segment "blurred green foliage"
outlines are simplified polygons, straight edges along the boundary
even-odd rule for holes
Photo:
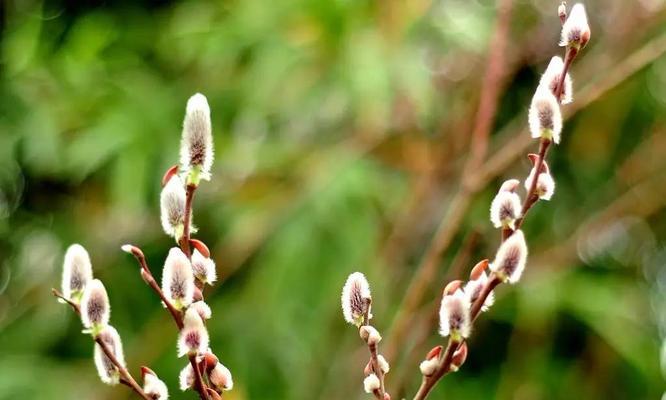
[[[177,373],[186,363],[175,355],[175,328],[151,291],[140,280],[135,263],[118,248],[128,242],[142,246],[157,276],[171,241],[160,231],[158,211],[159,178],[176,160],[185,100],[197,90],[207,95],[212,108],[216,155],[213,180],[197,192],[194,220],[212,250],[222,282],[210,292],[212,346],[233,373],[236,386],[229,399],[333,399],[366,398],[361,385],[365,354],[354,330],[342,322],[338,296],[346,275],[357,269],[367,273],[373,286],[376,326],[385,333],[437,225],[459,185],[460,165],[466,154],[496,16],[496,6],[491,0],[401,1],[330,0],[156,1],[87,2],[8,0],[0,5],[2,20],[0,94],[0,399],[132,399],[127,389],[103,387],[94,374],[91,342],[70,310],[54,301],[49,289],[58,285],[63,252],[67,245],[78,241],[91,252],[96,275],[107,284],[113,309],[112,320],[123,337],[130,368],[149,365],[168,383],[174,400],[195,397],[177,390]],[[666,365],[666,248],[666,191],[666,59],[658,45],[636,74],[620,75],[615,67],[643,46],[666,36],[666,5],[663,0],[587,1],[594,38],[572,71],[576,88],[601,88],[600,96],[565,125],[564,143],[553,151],[551,165],[559,186],[552,202],[538,205],[525,226],[532,257],[521,285],[499,288],[497,305],[477,323],[466,366],[440,383],[432,399],[654,399],[662,395]],[[514,0],[511,35],[505,56],[506,74],[491,140],[491,155],[503,146],[515,146],[534,87],[550,56],[559,52],[556,1]],[[489,202],[502,179],[527,175],[528,162],[521,159],[502,172],[474,201],[426,296],[408,341],[401,344],[387,381],[395,399],[412,394],[419,383],[418,362],[428,349],[442,341],[432,327],[424,345],[415,346],[416,336],[434,307],[448,268],[473,231],[478,236],[463,275],[476,259],[492,258],[499,237],[486,221]],[[614,74],[620,76],[611,91],[599,84]],[[596,219],[603,221],[591,231],[580,230]]]

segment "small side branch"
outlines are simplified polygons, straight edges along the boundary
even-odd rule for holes
[[[120,381],[130,388],[145,400],[152,400],[143,390],[125,367],[121,364],[107,345],[101,338],[97,337],[93,339],[100,347],[106,356],[118,370],[121,378]],[[81,311],[79,305],[64,297],[64,295],[53,287],[52,293],[55,297],[63,301],[73,308],[75,313],[80,316]]]

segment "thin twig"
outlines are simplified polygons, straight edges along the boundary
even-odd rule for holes
[[[384,400],[385,396],[385,375],[379,364],[378,357],[378,347],[376,343],[367,343],[371,358],[370,363],[373,371],[379,379],[380,384],[380,388],[374,391],[373,393],[377,398],[379,400]],[[368,300],[366,304],[363,318],[363,322],[362,326],[369,326],[370,316],[371,300]]]
[[[424,377],[421,385],[413,400],[424,400],[441,378],[451,371],[452,363],[455,352],[462,346],[464,340],[457,340],[450,336],[449,342],[444,352],[440,357],[440,362],[432,375]],[[492,272],[487,281],[483,287],[479,295],[472,305],[470,311],[470,317],[473,324],[480,313],[483,305],[486,301],[488,297],[492,292],[502,281]]]
[[[131,252],[138,262],[142,270],[142,277],[147,284],[155,291],[171,315],[179,330],[183,328],[183,320],[182,313],[174,307],[172,303],[167,299],[162,290],[154,278],[150,269],[147,264],[143,251],[136,246],[132,246],[132,250]]]
[[[190,247],[189,240],[190,242],[191,228],[190,230],[192,211],[192,207],[194,195],[197,188],[198,187],[192,184],[187,184],[186,189],[186,195],[185,212],[183,233],[182,237],[180,241],[180,246],[182,250],[187,256],[189,259],[191,256]]]
[[[183,234],[180,241],[180,247],[184,254],[191,259],[190,242],[191,230],[190,230],[192,211],[193,199],[197,186],[193,184],[187,184],[186,189],[185,213]],[[197,365],[196,356],[190,354],[189,359],[190,363],[194,371],[194,387],[198,394],[201,400],[209,400],[208,388]],[[182,322],[179,328],[182,329]],[[203,295],[203,288],[202,290],[202,297]]]
[[[143,390],[125,367],[121,364],[107,345],[98,335],[94,340],[100,347],[106,356],[118,370],[121,377],[121,383],[122,383],[129,387],[145,400],[152,400]],[[62,300],[72,307],[75,313],[80,316],[81,314],[80,306],[68,299],[60,292],[56,289],[52,287],[52,294],[56,297]]]

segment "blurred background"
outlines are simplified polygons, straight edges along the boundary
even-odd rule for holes
[[[176,161],[186,98],[196,92],[204,92],[211,104],[216,155],[212,181],[202,185],[195,200],[194,222],[217,263],[220,283],[206,293],[214,315],[209,325],[213,348],[234,374],[235,388],[225,399],[368,399],[361,386],[367,353],[354,328],[343,323],[339,293],[348,274],[360,269],[372,282],[374,324],[385,336],[380,348],[393,366],[386,382],[394,399],[412,397],[420,382],[419,363],[430,348],[441,343],[434,318],[441,290],[449,279],[464,278],[477,260],[494,257],[500,236],[488,221],[488,206],[503,179],[525,177],[531,166],[524,154],[537,151],[526,130],[528,102],[551,55],[561,54],[556,0],[416,0],[68,1],[4,0],[0,6],[0,399],[133,399],[128,388],[103,386],[92,363],[92,344],[74,314],[50,295],[50,287],[59,287],[63,252],[70,243],[81,243],[90,251],[96,276],[104,281],[111,297],[112,321],[123,337],[129,367],[136,376],[140,365],[150,365],[169,385],[174,400],[197,398],[178,390],[177,375],[186,362],[176,358],[176,333],[167,313],[140,278],[135,260],[120,251],[122,243],[141,245],[157,278],[172,240],[162,233],[159,222],[160,177]],[[527,270],[519,285],[499,287],[496,305],[479,319],[470,342],[470,356],[460,372],[443,378],[432,399],[660,399],[665,388],[666,350],[666,11],[666,0],[607,1],[586,1],[593,39],[573,66],[574,103],[568,106],[562,144],[553,149],[549,161],[558,185],[552,202],[537,204],[524,225],[531,253]]]

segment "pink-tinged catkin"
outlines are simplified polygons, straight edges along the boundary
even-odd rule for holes
[[[528,119],[531,137],[555,141],[556,144],[560,142],[562,126],[562,117],[559,103],[549,88],[538,87],[532,99],[529,110]]]
[[[574,5],[562,28],[560,46],[573,47],[577,49],[581,49],[590,41],[591,33],[584,5],[579,3]]]
[[[547,88],[555,96],[557,95],[556,91],[559,84],[564,67],[564,63],[561,57],[557,56],[553,56],[546,70],[542,76],[538,87]],[[563,88],[559,99],[562,104],[570,104],[573,100],[573,86],[571,77],[569,73],[567,73],[563,82]]]
[[[217,279],[216,266],[214,261],[210,258],[206,257],[199,252],[199,250],[195,249],[192,254],[191,262],[194,275],[200,282],[212,285]]]
[[[514,284],[519,281],[525,268],[527,259],[528,251],[523,232],[521,230],[517,230],[505,241],[501,244],[496,255],[494,262],[490,265],[490,269],[504,282],[508,282]]]
[[[519,184],[518,180],[512,179],[504,183],[491,203],[490,212],[490,220],[496,228],[509,227],[513,229],[516,219],[520,218],[522,205],[519,195],[514,191]]]
[[[194,386],[195,377],[194,370],[191,364],[189,363],[179,372],[179,386],[182,391],[186,391]]]
[[[341,298],[341,303],[344,319],[349,323],[353,325],[360,326],[363,322],[364,315],[370,306],[371,298],[370,288],[367,280],[363,274],[359,272],[353,272],[348,278],[343,288]]]
[[[441,303],[439,313],[439,331],[440,335],[445,337],[450,336],[458,338],[465,338],[469,336],[471,330],[470,301],[468,296],[460,289],[457,290],[451,294],[444,294]]]
[[[549,201],[553,197],[555,190],[555,182],[552,176],[548,171],[544,171],[539,174],[536,187],[536,193],[539,199]],[[525,181],[526,190],[530,190],[536,171],[533,167]]]
[[[476,279],[472,279],[468,281],[463,290],[470,300],[470,303],[474,303],[480,295],[483,288],[488,281],[488,276],[485,271],[482,271]],[[481,312],[486,312],[494,303],[495,298],[494,296],[494,292],[491,291],[481,307]]]
[[[94,362],[101,381],[110,385],[114,385],[119,382],[120,374],[117,367],[106,355],[99,344],[95,342],[94,349]],[[98,338],[103,342],[113,355],[121,366],[125,369],[125,362],[123,349],[121,339],[117,331],[114,327],[107,325],[99,333]]]
[[[166,298],[178,309],[182,309],[192,303],[194,295],[195,286],[194,279],[190,262],[185,254],[178,248],[175,247],[170,249],[164,265],[162,280],[162,290]]]
[[[75,303],[79,303],[84,290],[87,285],[93,278],[92,266],[89,255],[83,246],[76,244],[72,244],[67,250],[64,257],[62,283],[62,293],[65,298]]]
[[[185,217],[185,212],[186,194],[183,181],[178,175],[173,175],[161,191],[160,200],[161,218],[161,222],[164,232],[168,235],[173,237],[178,241],[183,232]]]
[[[216,390],[221,391],[229,391],[233,389],[233,381],[231,373],[229,369],[222,364],[218,362],[212,370],[210,371],[209,376],[210,383],[213,385]]]
[[[107,292],[102,282],[98,279],[94,279],[85,288],[81,301],[81,317],[83,325],[87,328],[92,330],[94,334],[109,323],[110,315],[110,305]]]
[[[180,158],[181,168],[186,171],[190,172],[196,169],[201,179],[210,179],[210,172],[213,161],[213,152],[212,129],[210,114],[210,109],[206,97],[198,92],[188,100],[186,108],[186,113],[183,124],[183,128],[180,152]],[[198,177],[191,183],[198,184]]]
[[[143,389],[146,394],[153,400],[168,400],[169,396],[168,389],[165,383],[151,370],[145,368],[142,370],[146,371],[143,376],[144,380],[144,384]]]
[[[179,357],[186,355],[196,355],[205,353],[209,346],[209,336],[206,328],[198,312],[194,309],[188,308],[183,321],[184,325],[180,332],[178,340],[178,344],[177,348]]]

